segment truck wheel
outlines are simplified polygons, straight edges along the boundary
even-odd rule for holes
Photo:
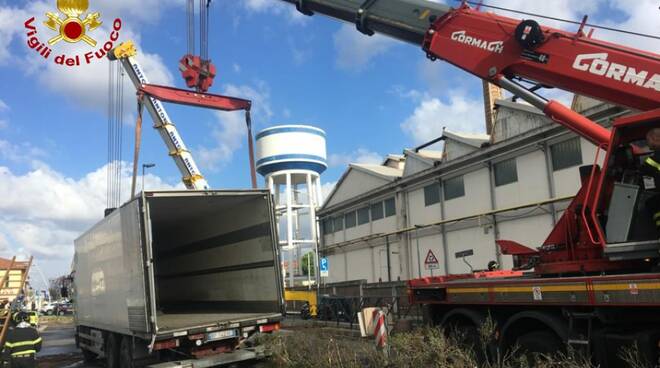
[[[84,362],[89,363],[95,361],[97,358],[97,354],[85,349],[81,349],[83,357]]]
[[[125,336],[121,339],[121,343],[119,351],[119,363],[122,368],[134,368],[133,349],[132,343],[130,337]]]
[[[120,341],[119,343],[120,337],[113,333],[108,333],[105,346],[105,352],[106,368],[120,368],[119,361],[119,355]]]
[[[529,365],[532,366],[536,366],[536,363],[540,360],[544,360],[544,356],[546,357],[557,354],[562,351],[564,347],[563,344],[555,334],[549,331],[539,330],[541,331],[535,331],[522,335],[516,340],[516,344],[519,350],[515,354],[519,356],[525,356]]]

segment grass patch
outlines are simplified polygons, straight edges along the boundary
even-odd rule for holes
[[[67,315],[63,316],[40,316],[39,319],[39,324],[42,325],[65,325],[72,324],[74,323],[74,319],[72,315]]]
[[[583,359],[560,353],[552,356],[534,357],[530,363],[526,354],[512,354],[502,357],[491,357],[490,361],[486,361],[473,351],[480,347],[474,349],[463,347],[460,343],[460,332],[446,336],[438,329],[424,328],[408,333],[402,333],[389,337],[389,356],[375,349],[372,339],[359,339],[341,338],[316,331],[303,330],[292,333],[282,333],[263,337],[261,342],[266,344],[272,354],[270,366],[274,367],[309,368],[383,368],[416,368],[420,367],[437,368],[525,368],[529,367],[548,368],[594,368],[591,363]]]

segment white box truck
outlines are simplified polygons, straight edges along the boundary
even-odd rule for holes
[[[277,330],[284,311],[283,290],[273,205],[269,191],[250,190],[246,191],[162,191],[146,192],[115,210],[75,241],[74,272],[74,290],[76,341],[87,359],[104,358],[108,368],[126,368],[158,362],[154,367],[207,367],[262,357],[262,351],[252,346],[251,342],[257,333]]]

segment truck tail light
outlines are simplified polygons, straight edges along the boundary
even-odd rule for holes
[[[280,324],[278,323],[273,323],[275,324],[263,325],[259,326],[259,331],[263,333],[265,332],[269,332],[278,331],[280,328]]]
[[[172,349],[178,347],[179,347],[179,339],[170,339],[172,340],[167,340],[155,342],[154,345],[153,349],[154,351],[168,349]]]

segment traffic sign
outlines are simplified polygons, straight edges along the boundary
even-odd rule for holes
[[[429,270],[438,269],[439,267],[439,262],[437,258],[432,251],[430,248],[426,256],[424,264],[426,269]]]
[[[324,257],[320,259],[320,276],[323,277],[328,277],[329,275],[329,266],[328,259]]]

